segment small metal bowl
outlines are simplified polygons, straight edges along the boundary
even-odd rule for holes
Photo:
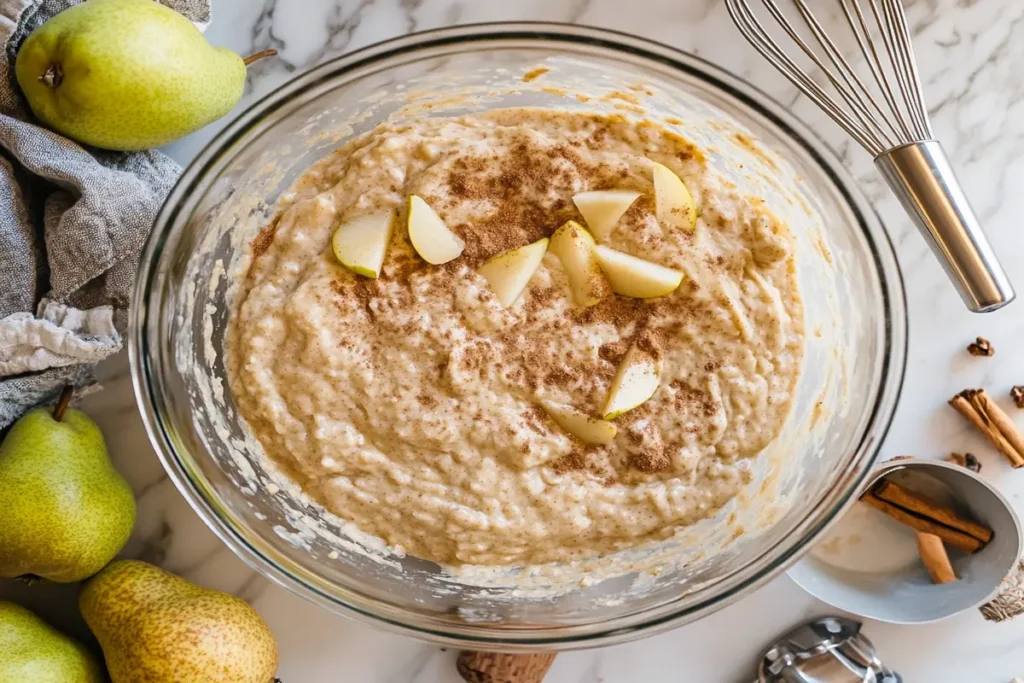
[[[993,529],[993,539],[975,554],[966,554],[948,547],[949,557],[959,580],[934,586],[918,557],[914,532],[860,502],[834,525],[804,559],[789,570],[788,575],[808,593],[829,604],[852,614],[895,624],[918,624],[940,620],[985,603],[996,593],[1000,583],[1016,566],[1022,547],[1021,525],[1011,506],[995,488],[975,473],[956,465],[939,461],[908,459],[888,462],[878,470],[864,489],[868,490],[882,478],[888,478],[929,495],[947,499],[967,515]]]

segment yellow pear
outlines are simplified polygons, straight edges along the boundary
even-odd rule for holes
[[[15,62],[16,78],[33,112],[43,124],[82,143],[113,150],[140,150],[167,144],[224,116],[234,107],[244,90],[248,62],[275,51],[268,50],[244,60],[232,51],[211,46],[199,30],[184,16],[153,0],[91,0],[73,5],[48,20],[26,37]]]
[[[583,217],[591,234],[598,240],[606,240],[618,222],[633,203],[642,195],[638,192],[627,190],[606,190],[604,191],[591,191],[579,193],[573,197],[573,201]]]
[[[34,575],[54,582],[67,583],[80,581],[96,573],[120,552],[129,539],[135,520],[135,502],[131,488],[110,461],[103,436],[97,424],[82,412],[67,407],[72,391],[66,388],[57,407],[32,409],[14,424],[0,446],[0,579]]]
[[[599,244],[594,250],[596,259],[615,293],[636,298],[652,298],[666,295],[678,288],[684,276],[682,272],[659,265],[607,247]]]
[[[575,221],[568,221],[552,234],[550,249],[560,261],[566,273],[576,303],[585,307],[593,306],[610,294],[611,289],[598,264],[594,251],[596,244],[594,239],[589,232]]]
[[[409,239],[417,253],[426,261],[434,265],[439,265],[453,260],[462,254],[465,245],[463,241],[449,229],[428,203],[419,196],[413,195],[409,198],[407,225]]]
[[[633,345],[627,352],[621,361],[606,398],[602,414],[604,420],[612,420],[641,405],[652,397],[660,384],[660,372],[657,361],[647,353]]]
[[[150,564],[132,560],[113,561],[84,585],[79,598],[79,608],[87,624],[100,643],[112,683],[272,683],[278,664],[278,649],[272,633],[254,609],[243,601],[229,594],[200,587]]]
[[[696,204],[689,190],[677,174],[667,167],[659,163],[652,161],[654,187],[657,219],[662,226],[675,227],[691,233],[696,228],[697,215]]]
[[[525,289],[530,279],[539,267],[548,248],[549,238],[544,238],[531,244],[510,250],[489,259],[478,269],[478,273],[486,279],[502,306],[509,307],[516,301]]]
[[[548,414],[562,429],[586,443],[601,445],[607,444],[614,440],[618,430],[615,425],[607,421],[593,417],[568,405],[552,402],[545,402],[541,405]]]
[[[344,223],[335,230],[332,239],[332,250],[341,264],[358,274],[370,278],[377,278],[381,271],[391,237],[395,214],[393,208],[384,211],[357,217]]]
[[[28,610],[13,603],[0,600],[0,681],[7,683],[103,683],[106,679],[96,657],[80,643],[62,634]]]

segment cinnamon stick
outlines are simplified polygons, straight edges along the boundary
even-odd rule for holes
[[[980,540],[966,533],[945,526],[928,518],[916,515],[898,506],[879,498],[870,491],[861,497],[861,501],[888,515],[897,521],[917,531],[932,534],[941,538],[945,543],[969,553],[976,552],[982,545]]]
[[[949,583],[957,579],[944,544],[941,538],[933,534],[916,532],[919,555],[933,583],[938,584]],[[953,452],[946,460],[977,473],[981,471],[981,464],[973,454],[969,453],[962,454]]]
[[[873,487],[873,493],[882,500],[893,504],[911,513],[934,521],[945,526],[972,536],[983,544],[990,542],[992,535],[992,531],[983,525],[971,520],[965,519],[954,510],[917,493],[904,488],[886,479],[883,479]]]
[[[942,584],[956,581],[957,577],[953,569],[942,539],[934,534],[918,532],[916,535],[920,557],[931,579],[933,584]]]
[[[464,651],[459,654],[456,664],[458,673],[468,683],[541,683],[555,659],[555,653],[534,653],[512,654],[472,651]]]
[[[975,426],[1009,461],[1014,468],[1024,467],[1024,436],[1009,417],[987,394],[983,389],[966,389],[949,400],[950,405]]]

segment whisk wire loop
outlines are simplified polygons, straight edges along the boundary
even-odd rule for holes
[[[889,25],[899,49],[899,73],[903,74],[906,81],[906,98],[910,112],[916,123],[919,139],[931,139],[933,135],[923,96],[923,91],[910,33],[902,2],[898,0],[883,0],[887,11]]]
[[[751,0],[726,0],[727,9],[745,38],[782,73],[872,154],[876,157],[895,147],[932,138],[931,128],[923,101],[922,88],[903,7],[899,0],[837,0],[872,77],[865,81],[829,34],[807,0],[789,0],[816,46],[803,36],[777,0],[760,0],[767,13],[790,40],[813,64],[820,73],[819,83],[782,48],[751,8]]]
[[[854,120],[826,91],[792,60],[788,53],[778,46],[752,12],[744,0],[726,0],[727,8],[739,30],[751,45],[771,64],[835,121],[864,148],[872,150],[878,147],[868,130],[859,122]]]
[[[862,54],[868,56],[867,63],[875,82],[887,104],[892,112],[899,112],[899,106],[896,101],[887,73],[883,68],[872,33],[860,3],[856,1],[840,0],[841,7],[854,35]],[[909,139],[915,136],[904,118],[896,115],[895,119],[899,126],[903,139]],[[901,137],[898,133],[897,138]]]
[[[899,139],[899,132],[872,94],[823,28],[807,4],[804,0],[794,0],[794,4],[817,42],[822,48],[846,85],[845,90],[836,82],[831,72],[826,73],[829,79],[840,93],[856,110],[860,116],[876,129],[876,135],[884,146],[889,147],[894,145],[894,139]],[[881,125],[873,119],[869,104],[894,136],[889,136]],[[810,54],[809,48],[801,42],[800,47],[806,53]]]
[[[934,140],[902,0],[836,0],[872,77],[858,75],[859,58],[846,56],[810,6],[820,9],[825,0],[788,0],[789,14],[780,8],[780,0],[760,0],[759,4],[788,39],[815,66],[813,78],[777,40],[751,7],[757,0],[725,0],[727,9],[743,36],[780,72],[873,156],[876,166],[934,251],[969,309],[978,312],[998,309],[1014,299],[1013,288],[993,251],[940,143]],[[804,26],[800,31],[795,25],[797,15]]]

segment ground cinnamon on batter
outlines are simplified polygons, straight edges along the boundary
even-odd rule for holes
[[[759,199],[741,196],[711,169],[703,152],[662,128],[617,116],[521,109],[385,126],[350,141],[299,181],[276,222],[253,241],[239,307],[234,313],[227,354],[230,386],[239,409],[268,454],[330,511],[414,555],[444,563],[498,565],[552,562],[613,552],[667,536],[714,513],[750,481],[749,463],[778,433],[787,417],[803,354],[803,310],[797,286],[792,237]],[[642,193],[606,241],[608,246],[687,273],[683,285],[667,297],[640,300],[609,294],[591,309],[576,306],[558,258],[549,252],[517,303],[504,309],[475,270],[485,259],[552,234],[567,219],[582,220],[571,200],[575,192],[624,188]],[[659,360],[662,383],[650,400],[615,420],[619,435],[608,445],[586,445],[562,430],[540,406],[551,401],[597,415],[619,364],[631,345]],[[396,231],[379,280],[367,280],[341,267],[330,250],[331,233],[347,218],[388,207],[399,211]],[[441,267],[418,258],[405,236],[405,205],[410,194],[422,196],[466,243],[464,255]],[[701,216],[694,234],[657,224],[649,161],[664,163],[682,177],[699,203]]]

